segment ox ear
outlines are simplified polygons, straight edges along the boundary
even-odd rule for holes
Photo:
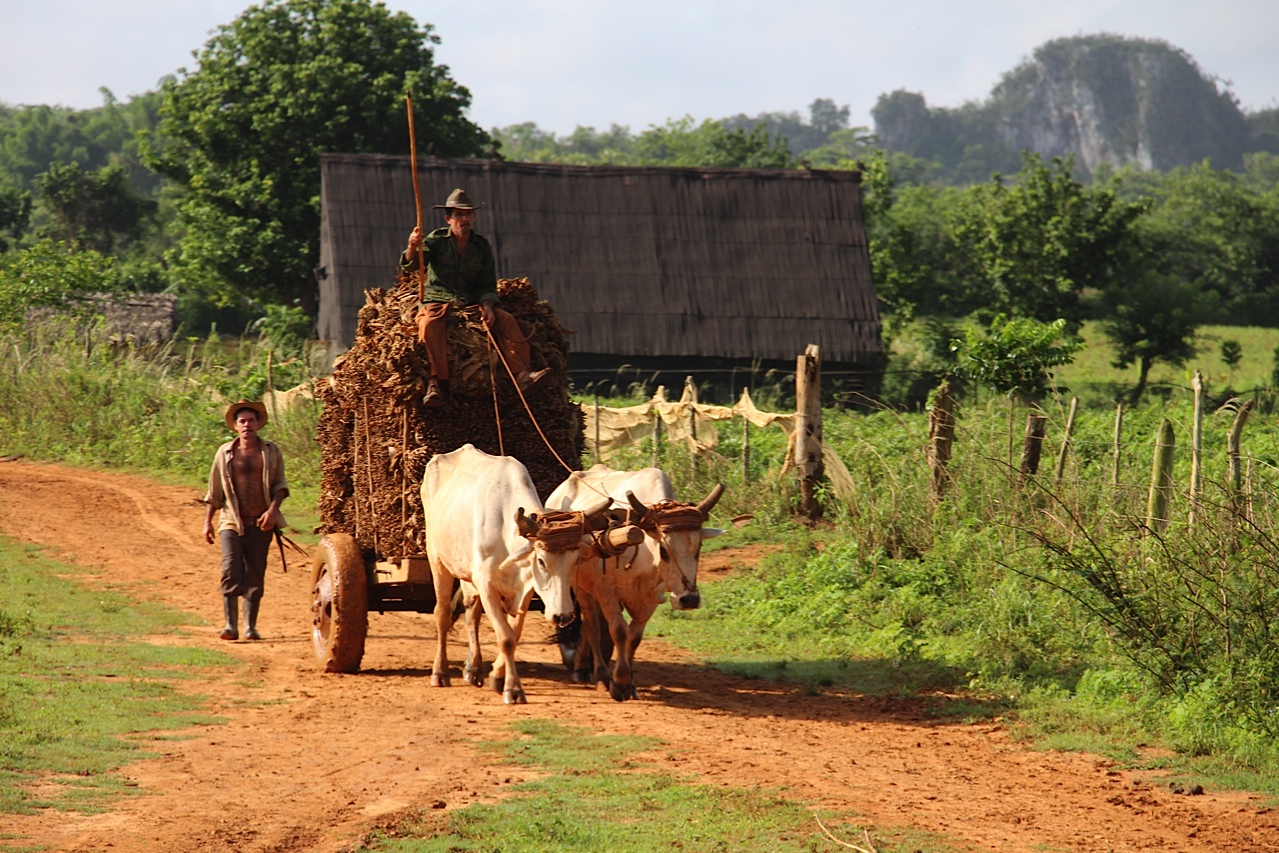
[[[725,489],[724,483],[717,483],[716,485],[704,500],[697,505],[697,509],[702,513],[704,519],[709,517],[710,512],[720,499]]]
[[[533,513],[531,517],[525,515],[524,507],[518,507],[515,516],[516,525],[520,535],[526,538],[534,538],[537,533],[537,513]]]
[[[719,536],[726,532],[724,529],[703,527],[701,530],[701,540],[705,541]]]

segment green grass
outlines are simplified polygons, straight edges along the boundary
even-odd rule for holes
[[[91,812],[106,808],[114,798],[136,792],[133,786],[113,773],[125,763],[153,755],[146,745],[160,733],[218,721],[203,712],[203,700],[178,688],[178,682],[232,661],[222,654],[170,645],[151,645],[137,638],[174,632],[192,619],[108,588],[81,584],[85,571],[43,558],[37,550],[0,538],[0,813],[26,813],[45,808]]]
[[[1155,386],[1164,385],[1189,390],[1196,369],[1201,372],[1212,394],[1219,395],[1228,389],[1244,392],[1273,386],[1274,351],[1279,344],[1279,328],[1202,326],[1196,338],[1197,354],[1186,366],[1179,368],[1163,364],[1153,366],[1148,381]],[[1104,336],[1097,323],[1088,323],[1081,332],[1087,344],[1072,364],[1057,370],[1054,376],[1059,384],[1084,400],[1097,404],[1113,401],[1118,394],[1130,391],[1136,384],[1139,372],[1136,365],[1123,370],[1113,367],[1114,347]],[[1235,340],[1241,345],[1242,359],[1232,371],[1221,358],[1221,343],[1227,340]]]
[[[475,805],[436,816],[428,812],[368,838],[362,850],[410,853],[447,853],[517,851],[567,853],[614,849],[637,853],[678,850],[699,851],[770,852],[831,850],[812,813],[804,805],[786,797],[783,791],[709,786],[656,769],[666,752],[653,738],[604,736],[541,719],[514,724],[516,738],[483,746],[494,760],[538,769],[538,778],[511,786],[509,796],[494,804]],[[948,846],[945,839],[897,828],[877,828],[857,822],[856,815],[821,812],[822,823],[837,837],[862,842],[864,828],[880,853],[896,853],[921,849],[943,851],[967,849]]]

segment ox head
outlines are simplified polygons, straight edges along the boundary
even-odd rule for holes
[[[717,484],[705,499],[696,505],[667,500],[651,505],[642,504],[633,492],[627,492],[627,500],[631,507],[630,521],[643,529],[648,536],[647,545],[656,551],[654,556],[657,570],[662,576],[665,589],[669,594],[672,608],[678,610],[695,609],[700,606],[700,593],[697,587],[697,571],[701,542],[724,533],[720,529],[704,527],[710,512],[723,494],[724,484]]]
[[[575,617],[571,589],[573,574],[580,559],[590,552],[592,523],[606,511],[611,501],[605,500],[599,506],[583,512],[544,510],[526,515],[523,506],[516,509],[515,520],[519,534],[532,542],[532,585],[544,604],[546,618],[558,627],[569,625]]]

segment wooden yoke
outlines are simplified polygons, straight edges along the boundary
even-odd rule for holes
[[[417,162],[417,148],[415,138],[414,119],[411,92],[406,89],[406,100],[407,114],[410,142],[411,165],[416,211],[416,226],[420,237],[417,251],[418,257],[418,282],[419,304],[424,300],[424,295],[426,272],[423,262],[423,254],[421,238],[425,236],[422,231],[423,219]]]

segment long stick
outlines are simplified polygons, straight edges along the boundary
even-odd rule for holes
[[[411,93],[406,90],[406,102],[410,142],[411,164],[416,210],[416,226],[420,238],[422,234],[423,216],[417,162],[417,149],[415,137],[414,118]],[[424,301],[424,293],[426,273],[423,263],[423,253],[422,244],[419,239],[417,252],[419,302]]]

